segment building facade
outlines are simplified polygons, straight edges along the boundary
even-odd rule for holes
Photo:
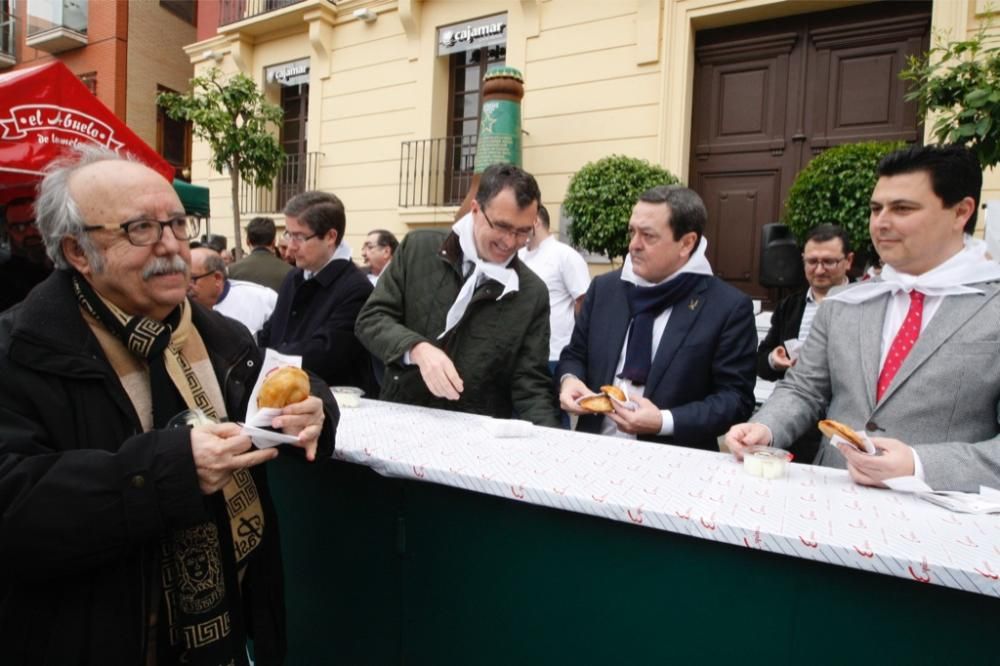
[[[146,0],[135,2],[104,0],[0,0],[0,71],[8,71],[40,65],[55,59],[60,60],[89,87],[94,94],[147,143],[174,165],[179,176],[190,178],[191,152],[190,131],[186,124],[172,121],[156,107],[155,96],[161,90],[185,91],[193,74],[193,65],[181,47],[196,40],[197,3],[193,0]]]
[[[304,189],[328,189],[342,198],[348,211],[347,239],[355,248],[369,229],[386,227],[399,235],[424,226],[449,224],[468,186],[478,126],[482,75],[492,63],[516,67],[524,74],[522,165],[537,177],[549,211],[558,212],[572,174],[586,163],[615,153],[659,163],[701,193],[710,211],[710,258],[720,275],[757,297],[765,294],[756,283],[761,225],[779,220],[783,201],[797,172],[814,156],[829,146],[862,140],[924,140],[923,130],[897,76],[909,56],[924,53],[934,33],[958,39],[974,32],[987,11],[985,0],[874,3],[771,0],[316,0],[223,0],[200,7],[198,42],[186,48],[197,74],[213,67],[249,74],[286,113],[278,134],[289,161],[272,190],[242,189],[244,218],[278,212],[288,197]],[[194,182],[211,185],[215,217],[229,210],[229,176],[209,172],[207,146],[194,144]],[[984,199],[994,197],[999,185],[989,179]],[[552,215],[555,229],[565,222]]]

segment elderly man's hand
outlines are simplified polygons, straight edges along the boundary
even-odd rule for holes
[[[240,435],[241,427],[234,423],[222,423],[197,426],[191,429],[191,446],[201,491],[207,495],[217,492],[227,484],[235,471],[252,467],[275,458],[278,454],[277,449],[252,450],[250,436]]]
[[[274,418],[271,425],[275,428],[279,428],[286,434],[298,437],[298,441],[295,445],[305,449],[307,460],[314,461],[325,416],[322,402],[317,396],[310,396],[304,400],[288,405],[282,409],[281,415]]]
[[[583,396],[595,395],[581,380],[573,376],[569,376],[561,383],[559,399],[561,408],[568,413],[580,415],[591,413],[581,407],[576,401]]]
[[[913,450],[906,444],[897,439],[876,437],[870,439],[881,454],[874,456],[863,453],[852,446],[843,443],[837,446],[847,460],[849,473],[855,482],[864,485],[886,487],[883,480],[903,476],[913,476],[915,468]]]
[[[437,397],[452,400],[458,400],[464,388],[463,382],[450,358],[442,350],[427,342],[419,342],[410,351],[411,360],[419,367],[423,381],[432,394]]]
[[[625,408],[612,400],[613,412],[607,415],[611,420],[616,423],[620,431],[629,434],[639,435],[644,434],[658,434],[662,428],[663,419],[661,410],[648,399],[634,394],[628,398],[639,406],[633,410]]]
[[[742,460],[747,449],[752,446],[765,446],[771,444],[771,433],[766,426],[756,423],[743,423],[732,426],[725,436],[724,443],[737,460]]]

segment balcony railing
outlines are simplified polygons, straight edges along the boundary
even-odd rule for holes
[[[12,65],[16,63],[16,53],[15,28],[16,24],[14,16],[5,12],[0,12],[0,67]]]
[[[285,156],[285,162],[271,187],[256,187],[251,183],[240,181],[240,206],[242,214],[253,213],[273,213],[280,212],[290,198],[302,192],[316,188],[319,166],[323,153],[311,152],[306,154],[290,154]]]
[[[301,2],[303,0],[221,0],[220,5],[219,26],[223,26],[270,12]]]
[[[477,135],[463,135],[401,142],[400,179],[398,203],[399,207],[434,206],[458,206],[464,198],[471,183],[476,152]]]

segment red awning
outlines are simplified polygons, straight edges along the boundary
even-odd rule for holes
[[[0,204],[15,196],[30,195],[46,166],[73,145],[87,142],[105,146],[116,151],[130,153],[172,182],[174,168],[135,134],[106,106],[61,62],[56,61],[36,67],[17,70],[0,76]]]

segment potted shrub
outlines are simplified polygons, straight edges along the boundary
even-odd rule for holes
[[[869,205],[871,193],[877,180],[877,165],[886,154],[905,147],[905,142],[863,142],[832,147],[814,158],[796,177],[786,200],[784,222],[801,242],[812,228],[821,223],[835,223],[847,231],[856,255],[853,271],[858,272],[864,269],[866,260],[872,256],[869,228]]]
[[[678,183],[678,179],[665,169],[641,159],[618,155],[613,155],[585,165],[572,177],[563,205],[565,212],[572,220],[570,231],[571,243],[589,252],[607,255],[613,261],[624,258],[628,250],[628,224],[633,206],[641,193],[653,186]]]

